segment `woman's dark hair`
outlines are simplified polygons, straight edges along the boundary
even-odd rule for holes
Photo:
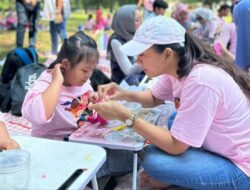
[[[55,61],[49,66],[49,69],[54,68],[55,65],[62,62],[63,59],[68,59],[71,64],[72,69],[76,65],[84,59],[87,63],[89,59],[97,62],[99,58],[99,54],[97,49],[97,45],[94,39],[84,33],[85,32],[80,31],[66,39],[65,39]]]
[[[247,73],[239,68],[233,63],[227,61],[221,57],[217,56],[211,47],[205,44],[199,39],[193,36],[187,32],[185,35],[185,45],[178,43],[163,45],[154,45],[151,47],[157,51],[155,52],[162,53],[166,48],[170,48],[176,52],[180,60],[179,60],[177,73],[180,78],[189,74],[193,68],[194,64],[208,64],[216,66],[221,68],[231,76],[239,86],[250,101],[250,78]]]

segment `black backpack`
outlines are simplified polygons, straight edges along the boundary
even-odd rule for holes
[[[111,81],[111,79],[110,79],[100,70],[96,68],[95,68],[92,75],[90,79],[91,81],[91,86],[93,87],[94,91],[98,91],[97,90],[98,85],[110,83]]]
[[[15,115],[21,115],[21,110],[24,99],[27,92],[32,86],[33,84],[44,70],[47,68],[45,65],[41,64],[31,64],[20,68],[13,79],[10,87],[11,107],[10,109],[12,114]]]
[[[1,107],[0,107],[2,112],[7,112],[10,110],[13,115],[17,115],[20,116],[21,114],[21,110],[24,99],[26,94],[28,90],[33,84],[35,81],[40,75],[47,67],[45,65],[39,64],[30,64],[19,68],[16,74],[10,84],[11,85],[2,84],[0,85],[0,89],[5,90],[4,96],[1,102]]]
[[[36,49],[32,47],[28,47],[30,48],[16,48],[10,51],[7,55],[3,68],[1,76],[1,80],[3,84],[8,84],[13,78],[17,71],[21,66],[28,65],[34,63],[38,63],[38,57]]]

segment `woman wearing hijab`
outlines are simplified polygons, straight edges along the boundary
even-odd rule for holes
[[[195,13],[196,19],[200,24],[200,25],[194,32],[195,36],[199,37],[202,40],[210,44],[212,44],[214,41],[218,32],[218,24],[217,19],[213,12],[210,10],[206,8],[200,8],[196,9],[194,13]]]
[[[142,13],[138,10],[136,5],[124,5],[114,15],[111,27],[114,32],[111,36],[109,40],[108,47],[108,54],[110,55],[111,63],[111,80],[116,83],[119,84],[122,80],[126,78],[128,83],[132,85],[133,84],[138,84],[143,77],[140,66],[138,64],[134,64],[135,62],[135,56],[127,56],[118,48],[123,44],[132,39],[134,35],[136,30],[142,22]]]

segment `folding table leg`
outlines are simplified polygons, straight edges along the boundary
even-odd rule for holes
[[[98,190],[98,187],[96,175],[92,178],[92,184],[93,190]]]

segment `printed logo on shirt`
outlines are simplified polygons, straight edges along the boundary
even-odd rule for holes
[[[76,98],[74,98],[70,101],[68,101],[62,104],[64,106],[65,106],[64,110],[67,111],[71,112],[73,116],[77,119],[77,123],[78,128],[81,127],[87,122],[95,123],[98,122],[106,124],[106,120],[105,120],[98,115],[96,111],[90,110],[88,108],[89,101],[89,97],[91,93],[92,92],[88,91],[81,96]]]
[[[181,98],[175,97],[174,101],[175,105],[175,107],[177,110],[180,106],[180,99]]]

